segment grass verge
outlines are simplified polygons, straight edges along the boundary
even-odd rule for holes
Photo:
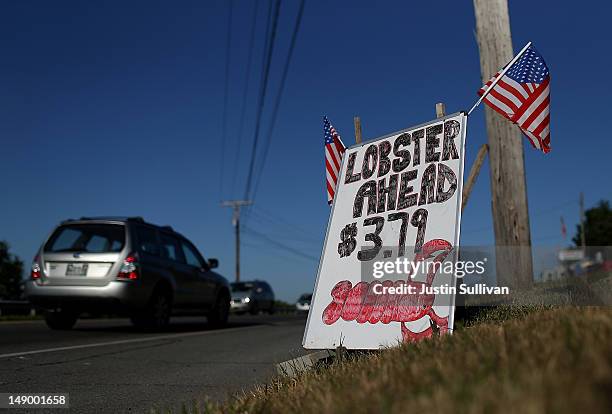
[[[222,404],[205,402],[192,409],[185,407],[183,412],[214,413],[345,413],[462,412],[471,413],[508,412],[535,413],[612,412],[612,310],[608,308],[514,308],[491,308],[475,316],[452,336],[445,336],[380,352],[358,356],[307,372],[295,379],[279,378],[244,395]]]

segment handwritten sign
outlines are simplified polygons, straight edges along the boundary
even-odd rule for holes
[[[341,345],[349,349],[376,349],[453,331],[454,294],[432,294],[430,287],[454,286],[454,274],[438,272],[439,268],[424,265],[456,261],[460,227],[464,156],[467,116],[462,112],[348,148],[344,155],[336,194],[328,227],[303,342],[306,349],[330,349]],[[381,268],[403,265],[408,271],[382,280],[377,278]]]

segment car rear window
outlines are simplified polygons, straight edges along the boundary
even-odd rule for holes
[[[231,283],[231,290],[234,292],[248,292],[254,289],[255,287],[253,283],[243,282],[237,282],[235,283]]]
[[[45,245],[44,252],[83,252],[96,253],[119,252],[123,249],[125,242],[125,226],[113,224],[71,224],[58,227]]]
[[[157,229],[150,227],[139,226],[136,228],[136,232],[138,239],[139,251],[148,254],[155,256],[160,256],[160,250],[157,233]]]

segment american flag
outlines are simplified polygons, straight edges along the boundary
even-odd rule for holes
[[[549,86],[550,78],[548,67],[542,57],[531,44],[522,55],[509,69],[483,100],[496,111],[516,124],[530,141],[533,147],[541,150],[545,153],[550,152],[550,90]],[[477,92],[481,97],[495,79],[499,76],[499,72]]]
[[[326,117],[323,118],[324,125],[325,157],[327,189],[328,202],[330,205],[333,201],[339,176],[342,157],[346,149],[337,132]]]
[[[561,215],[561,232],[563,239],[566,239],[567,235],[567,229],[563,218]]]

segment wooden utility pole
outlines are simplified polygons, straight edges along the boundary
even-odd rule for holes
[[[532,284],[533,278],[530,230],[527,199],[523,147],[522,138],[517,127],[487,106],[485,111],[489,151],[492,210],[496,248],[496,266],[498,283],[514,287],[525,287]],[[513,58],[513,52],[507,0],[474,0],[476,23],[476,33],[480,56],[481,73],[483,84]]]
[[[222,204],[223,207],[229,207],[233,208],[233,216],[232,223],[234,227],[235,231],[235,281],[238,282],[240,281],[240,210],[242,206],[252,205],[252,201],[246,200],[232,200],[228,201],[224,201]]]
[[[362,142],[362,134],[360,118],[361,117],[355,116],[354,119],[355,139],[357,144],[363,143]]]

